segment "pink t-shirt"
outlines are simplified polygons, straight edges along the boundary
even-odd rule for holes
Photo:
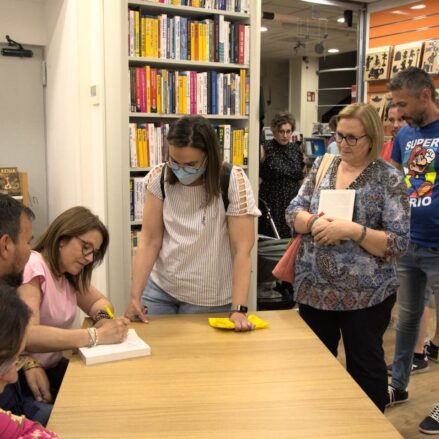
[[[76,291],[64,275],[58,278],[53,275],[43,257],[39,252],[32,251],[28,262],[24,271],[24,278],[23,283],[29,283],[32,279],[37,278],[39,282],[41,291],[40,318],[40,323],[43,325],[66,329],[71,329],[77,312],[77,300]],[[55,366],[63,356],[62,352],[55,352],[51,353],[32,353],[31,356],[40,361],[45,368]]]
[[[47,430],[37,423],[29,420],[22,416],[13,415],[11,412],[7,412],[0,409],[0,437],[3,439],[54,439],[59,438],[59,436]]]

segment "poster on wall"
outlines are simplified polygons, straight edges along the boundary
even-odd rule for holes
[[[390,59],[390,46],[382,47],[367,50],[366,54],[365,71],[365,81],[383,80],[388,78]]]
[[[389,93],[374,93],[369,96],[369,103],[375,107],[379,114],[381,119],[384,119],[387,106],[391,100],[391,94]]]
[[[391,71],[391,78],[393,78],[397,73],[410,67],[420,67],[421,60],[422,42],[413,42],[402,45],[398,45],[394,47],[393,54],[393,59]]]
[[[426,71],[427,73],[432,74],[439,74],[439,38],[434,40],[429,40],[424,43],[424,47],[422,63],[422,69]]]

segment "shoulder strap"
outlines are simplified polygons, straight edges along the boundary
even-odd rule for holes
[[[166,165],[162,168],[160,179],[160,185],[163,201],[164,201],[166,196],[164,186],[165,171]]]
[[[228,191],[231,174],[232,168],[233,170],[233,165],[227,162],[224,162],[221,170],[220,181],[221,190],[224,207],[226,212],[229,204]]]
[[[332,154],[326,153],[323,157],[318,169],[316,176],[316,180],[314,189],[314,193],[318,188],[322,180],[326,174],[333,161],[336,155]]]

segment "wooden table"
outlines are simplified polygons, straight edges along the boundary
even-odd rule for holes
[[[402,438],[399,434],[294,311],[265,311],[257,314],[270,323],[270,328],[249,333],[239,333],[214,329],[208,326],[206,315],[155,316],[148,325],[134,322],[135,331],[151,346],[153,356],[86,367],[75,355],[69,366],[48,427],[64,438],[125,439],[136,438],[245,439],[314,438]]]

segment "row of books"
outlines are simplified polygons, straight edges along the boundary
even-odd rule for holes
[[[135,167],[145,168],[154,166],[165,161],[165,141],[169,128],[169,124],[155,123],[129,123],[129,141],[130,163],[130,168],[137,168]]]
[[[129,142],[130,164],[130,168],[147,168],[152,167],[166,160],[166,136],[169,130],[169,125],[160,123],[129,123]],[[223,154],[223,160],[238,165],[248,165],[248,128],[235,128],[228,124],[214,125]]]
[[[213,9],[232,12],[249,13],[250,1],[252,0],[149,0],[149,1],[162,4],[182,6],[186,6],[209,9]]]
[[[241,68],[239,73],[225,73],[214,71],[200,72],[194,71],[159,69],[148,66],[142,67],[129,67],[130,89],[130,112],[169,114],[202,114],[225,115],[239,115],[244,116],[249,114],[250,86],[250,80],[247,70]]]
[[[166,13],[157,16],[145,15],[139,10],[129,9],[129,27],[128,52],[129,56],[179,60],[227,63],[249,64],[250,48],[250,26],[242,23],[227,22],[222,15],[217,15],[212,19],[196,20],[181,16],[170,17]]]

